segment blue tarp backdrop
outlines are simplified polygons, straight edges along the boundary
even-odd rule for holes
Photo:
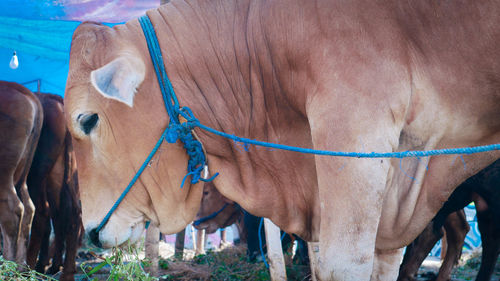
[[[68,70],[69,54],[72,33],[81,21],[88,20],[111,23],[120,23],[141,16],[145,11],[159,6],[160,0],[46,0],[0,0],[0,80],[13,81],[23,84],[33,91],[37,90],[36,80],[40,80],[41,91],[60,95],[64,95],[64,89]],[[19,67],[14,70],[8,66],[14,51],[18,53]],[[25,84],[31,81],[35,82]]]
[[[22,83],[35,80],[40,79],[41,91],[63,95],[66,78],[68,72],[69,52],[72,33],[79,23],[68,21],[30,20],[15,18],[0,17],[0,79]],[[19,67],[16,69],[10,69],[9,63],[14,51],[18,53]],[[30,83],[26,85],[32,91],[37,91],[37,83]]]

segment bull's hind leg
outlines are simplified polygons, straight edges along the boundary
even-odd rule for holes
[[[22,219],[24,215],[24,207],[16,192],[11,178],[9,179],[0,180],[0,225],[2,230],[3,242],[3,255],[5,259],[15,261],[19,263],[24,263],[25,256],[18,256],[20,246],[22,249],[22,239],[21,235],[22,227]]]

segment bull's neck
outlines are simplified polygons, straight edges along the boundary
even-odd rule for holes
[[[298,128],[301,132],[308,129],[303,107],[296,99],[290,99],[280,79],[289,71],[287,64],[279,63],[275,60],[283,50],[273,49],[273,38],[279,37],[264,29],[264,25],[254,13],[260,13],[262,8],[249,1],[230,1],[217,5],[212,1],[201,1],[193,5],[175,1],[170,4],[148,14],[157,30],[161,30],[159,37],[167,71],[181,106],[188,106],[201,123],[221,131],[240,136],[307,147],[311,146],[310,136],[293,137],[287,133]],[[274,168],[275,163],[270,164],[269,153],[266,149],[248,148],[227,139],[215,136],[201,130],[195,130],[207,151],[210,171],[222,173],[214,182],[221,193],[231,199],[240,203],[254,214],[269,217],[278,215],[275,220],[289,220],[287,206],[273,206],[277,200],[264,200],[263,195],[284,193],[279,188],[287,188],[286,193],[293,193],[292,179],[281,180],[276,170],[271,170],[260,162],[265,162]],[[284,210],[281,214],[269,210]],[[281,171],[287,167],[277,167]],[[260,205],[266,205],[268,211]]]

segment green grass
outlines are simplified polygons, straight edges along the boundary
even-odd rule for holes
[[[84,277],[83,280],[102,281],[130,281],[134,280],[143,281],[176,281],[199,280],[230,281],[248,280],[263,281],[270,280],[269,271],[262,262],[251,263],[247,261],[246,247],[229,247],[222,250],[209,251],[204,255],[199,255],[187,260],[179,260],[174,257],[159,260],[159,276],[153,276],[147,272],[151,262],[139,257],[139,248],[132,246],[123,248],[114,248],[109,256],[101,257],[102,262],[91,261],[81,262],[80,267],[82,273],[77,279]],[[32,271],[13,262],[4,260],[0,255],[0,281],[40,281],[44,280],[57,281],[55,278]],[[309,271],[307,267],[293,264],[288,264],[287,269],[288,280],[309,280]]]
[[[33,281],[44,280],[57,281],[52,277],[41,274],[33,270],[29,270],[27,266],[18,265],[14,262],[6,260],[0,255],[0,280],[11,281]]]
[[[104,257],[102,262],[96,266],[93,267],[85,261],[80,266],[81,270],[88,280],[102,280],[97,277],[92,276],[105,269],[110,272],[106,280],[113,281],[113,280],[128,281],[156,281],[160,278],[152,276],[143,269],[151,264],[146,260],[141,260],[138,255],[138,251],[137,247],[129,245],[126,250],[119,248],[112,248],[112,254],[108,257]]]

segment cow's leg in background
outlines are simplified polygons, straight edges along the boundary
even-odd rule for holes
[[[175,258],[182,260],[183,258],[184,249],[185,231],[186,230],[185,228],[176,234],[175,247],[175,255],[174,253]]]
[[[81,210],[78,204],[78,195],[74,193],[77,192],[75,185],[76,176],[69,178],[70,182],[65,183],[61,191],[61,199],[59,209],[64,215],[63,235],[60,239],[65,241],[65,253],[64,257],[63,270],[60,281],[70,281],[74,280],[74,275],[76,272],[76,257],[77,251],[80,246],[82,230],[81,215]]]
[[[79,199],[79,195],[78,176],[76,168],[76,161],[73,150],[71,138],[70,134],[66,130],[64,152],[64,175],[62,185],[62,189],[60,193],[59,212],[64,213],[64,236],[60,238],[65,240],[65,254],[63,268],[63,272],[60,278],[60,281],[73,281],[76,270],[76,257],[79,246],[80,248],[83,231],[81,216],[81,209]],[[50,178],[52,178],[52,174],[51,172]]]
[[[63,187],[65,169],[64,166],[64,157],[63,153],[60,153],[57,158],[54,166],[49,173],[47,179],[47,195],[49,203],[51,207],[51,216],[54,232],[54,250],[52,258],[52,264],[46,273],[54,274],[60,271],[60,268],[63,264],[63,258],[65,243],[65,234],[67,225],[72,218],[70,216],[71,208],[64,208],[65,204],[70,203],[63,201],[70,200],[67,195],[66,186]]]
[[[61,219],[62,214],[57,214],[54,216],[53,214],[52,220],[54,228],[54,250],[52,258],[52,262],[51,266],[47,271],[48,274],[54,274],[60,271],[60,268],[63,264],[64,240],[64,230],[65,224],[62,218]]]
[[[33,220],[30,238],[27,255],[27,263],[30,268],[35,269],[39,272],[44,273],[44,266],[36,267],[37,261],[37,257],[38,257],[42,247],[46,247],[48,250],[48,239],[46,244],[45,242],[45,233],[50,231],[50,216],[45,184],[46,186],[46,180],[44,179],[40,182],[30,182],[28,178],[30,196],[35,200],[35,215]]]
[[[456,212],[451,213],[447,218],[444,225],[445,230],[445,234],[447,238],[447,246],[445,258],[440,268],[438,276],[436,281],[445,281],[450,280],[450,276],[454,265],[458,262],[461,254],[461,250],[466,236],[470,228],[466,219],[463,209]]]
[[[50,213],[49,216],[47,220],[45,221],[45,225],[41,234],[40,232],[41,239],[41,243],[38,255],[38,260],[36,263],[35,269],[36,271],[44,273],[45,271],[46,266],[49,265],[50,259],[50,253],[49,249],[50,245],[50,236],[52,229],[50,221],[51,220]],[[32,236],[35,235],[32,231]]]
[[[29,240],[32,221],[35,213],[35,208],[33,203],[29,195],[28,189],[26,183],[26,177],[19,186],[18,189],[18,194],[24,207],[24,210],[22,218],[20,238],[20,242],[17,249],[17,255],[18,259],[22,257],[23,262],[25,262]]]
[[[220,243],[219,248],[224,248],[229,245],[231,244],[229,242],[228,244],[227,237],[227,233],[226,228],[222,228],[224,229],[220,229],[220,233],[221,239]]]
[[[246,238],[247,246],[247,256],[250,262],[255,262],[257,258],[261,255],[258,237],[259,235],[259,231],[261,231],[261,236],[263,236],[264,231],[259,228],[260,218],[257,217],[245,211],[244,212],[244,228],[247,232],[242,237]]]
[[[498,256],[500,255],[500,226],[498,222],[500,221],[500,210],[498,209],[490,208],[484,199],[477,196],[475,196],[474,201],[477,212],[478,226],[480,231],[482,244],[482,254],[481,265],[476,280],[490,280],[496,264]],[[497,200],[494,204],[499,204]],[[493,198],[494,201],[497,198]]]
[[[414,277],[423,261],[424,261],[430,251],[443,235],[443,229],[439,227],[439,232],[434,231],[433,222],[430,222],[424,230],[411,244],[407,246],[402,263],[399,270],[399,274],[398,281],[407,281],[414,280]]]
[[[280,229],[273,223],[268,219],[264,217],[264,224],[266,239],[267,253],[268,257],[270,274],[273,281],[286,280],[286,271],[283,253],[280,237]]]
[[[158,226],[150,224],[146,231],[145,246],[145,255],[148,260],[152,263],[149,268],[149,272],[154,276],[158,275],[159,252],[159,240],[160,232]]]
[[[29,195],[26,183],[28,174],[39,138],[43,120],[43,113],[40,103],[30,91],[20,85],[1,81],[0,86],[0,127],[3,131],[0,135],[0,214],[0,223],[3,239],[3,258],[22,264],[26,263],[26,258],[29,234],[34,213],[34,206]]]
[[[12,177],[8,174],[0,172],[0,195],[0,224],[2,232],[3,242],[3,257],[8,260],[13,260],[17,262],[23,262],[23,257],[16,256],[17,252],[18,244],[22,242],[21,235],[21,228],[22,218],[24,214],[24,207],[21,201],[17,195],[12,181]],[[7,174],[8,178],[4,178]]]
[[[196,239],[195,254],[198,255],[205,254],[205,248],[206,234],[205,229],[201,229],[196,231]]]

